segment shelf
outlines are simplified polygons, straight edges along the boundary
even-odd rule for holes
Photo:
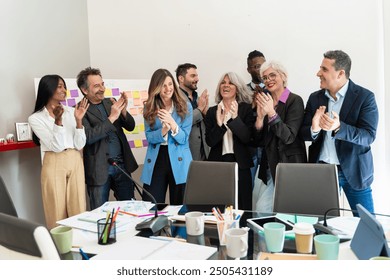
[[[15,150],[18,150],[30,148],[37,147],[33,141],[25,141],[21,142],[17,142],[11,143],[0,144],[0,152]]]

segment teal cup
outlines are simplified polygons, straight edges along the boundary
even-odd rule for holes
[[[264,234],[267,250],[270,252],[281,252],[283,251],[285,236],[285,225],[281,223],[275,222],[268,222],[263,225],[264,230]]]
[[[322,234],[320,235],[316,235],[314,238],[314,243],[317,256],[317,259],[322,260],[336,260],[338,259],[339,249],[339,245],[340,241],[339,237],[334,235],[328,234]]]

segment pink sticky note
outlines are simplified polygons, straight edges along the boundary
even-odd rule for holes
[[[120,94],[119,88],[112,88],[112,95],[115,96],[119,96]]]
[[[141,106],[142,104],[142,102],[140,98],[134,98],[133,101],[133,105],[136,106]]]
[[[67,103],[69,107],[73,107],[77,104],[76,103],[75,99],[71,98],[73,99],[67,99]]]
[[[147,147],[148,145],[148,141],[145,139],[142,140],[143,146],[143,147]]]
[[[74,98],[78,97],[79,95],[79,91],[77,89],[74,89],[70,90],[70,96]]]
[[[130,148],[135,148],[135,145],[133,140],[129,140],[131,141],[128,141]]]

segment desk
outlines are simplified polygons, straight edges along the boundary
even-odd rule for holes
[[[186,239],[188,243],[198,244],[217,248],[217,253],[213,255],[210,259],[225,260],[232,259],[227,256],[225,246],[219,246],[218,235],[216,225],[210,224],[205,224],[205,230],[203,235],[199,236],[186,236],[185,223],[181,222],[173,222],[170,228],[172,236],[179,237]],[[240,227],[249,227],[248,254],[243,260],[254,260],[259,259],[261,252],[266,252],[265,242],[262,233],[258,231],[247,223],[247,219],[254,217],[258,217],[270,215],[252,211],[245,211],[240,220]],[[97,245],[97,234],[76,229],[75,228],[73,244],[78,247],[73,250],[74,259],[81,259],[81,256],[77,253],[79,247],[82,247],[85,252],[93,255],[102,253],[106,250],[110,250],[110,245]],[[357,260],[356,257],[349,246],[349,241],[340,244],[339,259]],[[129,239],[130,239],[138,232],[134,230],[132,231],[121,232],[117,233],[117,246],[121,244],[127,244]],[[295,240],[291,239],[285,241],[285,248],[283,252],[288,253],[295,253]],[[68,256],[64,256],[65,259],[73,258]]]

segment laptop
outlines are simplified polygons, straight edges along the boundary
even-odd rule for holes
[[[383,228],[379,221],[366,209],[361,205],[357,203],[357,210],[360,216],[360,220],[353,237],[350,245],[353,252],[354,252],[358,259],[363,260],[367,260],[375,256],[383,256],[390,257],[390,251]]]
[[[211,213],[213,207],[218,208],[223,212],[225,209],[226,205],[221,205],[211,204],[213,205],[207,204],[184,204],[181,208],[178,213],[179,215],[183,215],[187,213],[188,212],[197,211],[207,213]]]

